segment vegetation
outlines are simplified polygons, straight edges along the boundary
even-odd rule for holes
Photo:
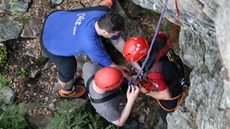
[[[16,74],[24,79],[24,81],[30,80],[29,79],[29,74],[27,70],[25,68],[21,67],[16,71]]]
[[[85,110],[78,112],[69,110],[72,109],[70,105],[67,101],[63,101],[60,108],[54,115],[53,117],[50,117],[50,123],[47,128],[64,129],[114,129],[118,129],[118,127],[116,127],[105,122],[103,118],[101,118],[98,114],[94,114],[94,115],[89,111]],[[22,129],[29,128],[29,124],[27,122],[25,118],[26,113],[23,109],[23,108],[19,106],[12,102],[9,104],[4,104],[3,100],[0,100],[0,129]],[[0,92],[3,87],[10,86],[10,80],[0,76]]]
[[[54,117],[49,119],[51,120],[51,121],[48,128],[63,129],[63,128],[68,129],[118,129],[118,127],[117,127],[110,125],[103,120],[98,114],[94,114],[94,115],[89,111],[85,110],[78,112],[69,110],[71,109],[69,103],[68,103],[65,101],[63,101],[62,104],[62,108],[58,110],[58,112],[54,114]]]
[[[28,125],[25,119],[25,111],[21,108],[15,104],[11,102],[11,103],[7,105],[5,104],[4,103],[2,99],[0,99],[0,106],[1,104],[0,113],[0,129],[25,129],[27,126]],[[0,76],[0,92],[3,87],[10,86],[10,80]]]
[[[11,8],[10,12],[13,17],[16,18],[20,17],[21,14],[16,10],[12,9]],[[10,7],[12,8],[16,6],[18,1],[12,0],[10,0],[9,3]]]
[[[7,50],[4,44],[0,43],[0,70],[3,71],[6,66],[7,54],[8,56]]]
[[[2,88],[8,86],[10,86],[10,80],[4,77],[0,76],[0,92]]]
[[[5,104],[5,108],[0,108],[0,129],[25,129],[28,125],[25,119],[25,111],[21,108],[15,104],[11,103],[11,104],[6,106]]]

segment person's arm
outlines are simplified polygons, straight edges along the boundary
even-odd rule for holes
[[[126,94],[127,96],[127,102],[124,108],[121,113],[120,118],[118,120],[112,121],[112,123],[118,126],[123,126],[126,121],[127,120],[129,116],[133,105],[137,97],[139,92],[139,88],[136,86],[129,86]]]
[[[121,35],[119,38],[120,39],[114,40],[111,39],[111,41],[115,48],[122,54],[122,50],[124,46],[125,42],[125,41]],[[131,65],[135,68],[136,72],[139,72],[141,69],[140,65],[136,62],[131,62]]]
[[[129,80],[131,80],[132,79],[130,70],[125,66],[119,65],[117,65],[112,62],[110,66],[111,67],[115,67],[119,68],[122,72],[125,78]]]
[[[150,96],[156,99],[165,100],[170,100],[171,98],[171,93],[169,89],[167,84],[163,75],[159,73],[151,72],[153,73],[148,74],[148,78],[149,78],[152,84],[152,86],[155,86],[156,87],[158,91],[149,91],[149,93],[147,93],[147,90],[143,87],[141,86],[139,87],[141,92],[144,93],[146,93],[146,95]]]
[[[149,91],[149,93],[147,93],[147,90],[143,87],[141,86],[139,87],[141,92],[146,94],[147,95],[152,97],[156,99],[165,100],[170,100],[171,98],[171,94],[168,88],[165,89],[161,91]]]

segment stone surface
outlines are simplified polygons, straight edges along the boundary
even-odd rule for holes
[[[229,16],[230,12],[229,8],[230,2],[226,0],[197,0],[189,1],[177,0],[180,13],[179,24],[181,28],[179,39],[180,55],[184,63],[188,66],[193,69],[190,75],[190,82],[191,84],[189,93],[185,100],[185,105],[168,116],[168,128],[171,129],[179,128],[188,129],[225,129],[230,128],[229,122],[230,90],[229,74],[230,66],[230,44],[228,39],[230,36]],[[165,0],[132,0],[137,4],[143,7],[160,13]],[[165,16],[170,22],[175,22],[176,16],[175,2],[169,0],[167,6]]]
[[[220,50],[220,53],[222,57],[224,66],[222,70],[221,74],[224,80],[224,91],[223,98],[221,102],[221,107],[224,108],[230,107],[230,78],[229,80],[230,74],[230,40],[229,42],[230,32],[228,31],[230,28],[230,24],[229,26],[230,21],[229,17],[230,13],[229,6],[230,6],[230,2],[226,0],[222,6],[217,10],[218,14],[216,18],[216,28],[217,34],[218,46]]]
[[[30,124],[33,129],[46,129],[48,126],[50,120],[49,120],[47,116],[41,115],[37,115],[32,117],[31,118],[30,116],[28,120]]]
[[[230,4],[230,1],[226,0],[195,0],[191,1],[177,0],[180,13],[180,19],[178,24],[181,28],[179,38],[180,55],[184,63],[188,66],[193,69],[190,75],[190,81],[191,85],[188,96],[187,95],[183,105],[173,113],[172,113],[167,117],[169,129],[175,129],[179,128],[184,129],[226,129],[230,128],[230,113],[229,109],[230,105],[230,72],[230,44],[228,39],[230,36],[229,16],[230,12],[229,8]],[[0,42],[12,39],[17,39],[21,31],[19,23],[12,17],[7,16],[0,19]],[[127,16],[120,5],[115,2],[116,6],[115,10],[117,11],[126,19],[127,23],[124,34],[125,39],[134,35],[145,36],[141,28],[133,21],[128,19]],[[0,12],[11,11],[18,11],[18,13],[26,11],[31,0],[24,0],[13,3],[9,3],[9,1],[0,4]],[[133,0],[134,3],[150,10],[160,13],[162,9],[165,0]],[[165,14],[165,18],[172,22],[175,22],[176,16],[176,10],[174,1],[168,0],[167,8]],[[85,105],[86,102],[77,100],[73,101],[69,101],[74,108],[69,110],[75,110],[80,108],[78,104]],[[50,107],[47,105],[43,105],[35,104],[33,105],[25,105],[26,108],[39,108]],[[36,37],[37,33],[31,31],[32,37]],[[86,61],[86,57],[83,56],[82,64],[79,67]],[[51,102],[52,108],[54,108],[54,102]],[[58,103],[56,107],[60,107]]]
[[[15,18],[12,17],[2,17],[4,18],[0,18],[0,42],[5,41],[11,39],[16,39],[18,38],[21,31],[21,29],[19,25],[19,22],[13,19]]]
[[[60,4],[64,1],[62,0],[52,0],[50,1],[54,4]]]
[[[28,23],[24,25],[26,26],[24,27],[20,36],[24,38],[37,38],[39,36],[41,28],[40,26],[41,24],[35,17],[31,17],[28,21]]]
[[[13,12],[17,11],[15,12],[26,12],[28,8],[29,4],[31,1],[32,0],[5,0],[5,4],[6,8],[4,8],[8,11]]]
[[[3,87],[0,91],[0,100],[7,104],[10,104],[8,103],[12,102],[14,94],[12,89],[8,87]]]

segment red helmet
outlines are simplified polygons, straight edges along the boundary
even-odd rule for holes
[[[95,83],[99,88],[107,91],[112,90],[120,86],[120,85],[123,81],[124,77],[122,72],[118,68],[112,67],[106,67],[101,69],[95,74],[94,81]]]
[[[139,60],[146,55],[147,55],[149,48],[148,44],[146,39],[141,37],[135,36],[133,37],[132,37],[128,40],[126,42],[123,48],[123,54],[127,61],[130,62],[135,62]]]

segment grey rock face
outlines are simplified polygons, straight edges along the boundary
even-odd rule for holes
[[[218,8],[218,14],[216,18],[216,28],[217,34],[218,46],[220,50],[221,58],[222,56],[224,66],[221,72],[221,74],[224,79],[224,92],[222,101],[221,105],[224,109],[228,107],[229,109],[230,105],[230,79],[229,81],[230,73],[230,50],[230,43],[229,39],[230,35],[229,29],[230,31],[230,24],[229,26],[230,21],[229,17],[230,13],[229,6],[230,6],[230,2],[226,0],[220,8]]]
[[[200,67],[204,62],[203,56],[205,53],[205,45],[201,38],[195,33],[191,33],[193,32],[183,29],[181,29],[179,37],[180,42],[181,54],[182,59],[185,64],[191,68],[198,67]],[[195,51],[196,49],[196,53]]]
[[[191,84],[188,95],[185,100],[185,105],[181,107],[167,117],[169,129],[174,129],[178,128],[185,129],[226,129],[230,128],[229,120],[230,120],[229,110],[230,102],[230,72],[230,44],[229,40],[230,34],[229,18],[230,10],[229,11],[230,2],[226,0],[197,0],[189,1],[177,0],[180,13],[180,17],[179,24],[181,28],[179,40],[179,45],[181,50],[180,55],[184,63],[188,66],[193,69],[190,75],[190,82]],[[164,3],[160,0],[132,0],[137,4],[143,7],[154,11],[160,13]],[[167,9],[164,16],[171,22],[175,22],[176,16],[176,10],[174,1],[168,0]]]
[[[124,31],[122,32],[124,36],[125,39],[129,38],[135,35],[142,36],[142,37],[146,37],[146,35],[143,31],[142,29],[138,24],[138,23],[128,18],[128,17],[122,8],[120,4],[116,1],[115,3],[115,7],[117,7],[113,9],[116,11],[125,19],[126,23]]]
[[[189,1],[177,0],[178,6],[180,13],[180,22],[179,24],[185,28],[199,34],[199,35],[206,36],[211,38],[215,38],[215,26],[213,21],[214,20],[209,17],[203,12],[203,8],[204,4],[199,1]],[[145,8],[152,10],[156,12],[161,13],[164,3],[165,0],[164,1],[160,0],[133,0],[135,3]],[[174,1],[170,0],[168,0],[167,7],[165,14],[165,16],[169,21],[174,22],[175,22],[176,16],[176,9]]]

